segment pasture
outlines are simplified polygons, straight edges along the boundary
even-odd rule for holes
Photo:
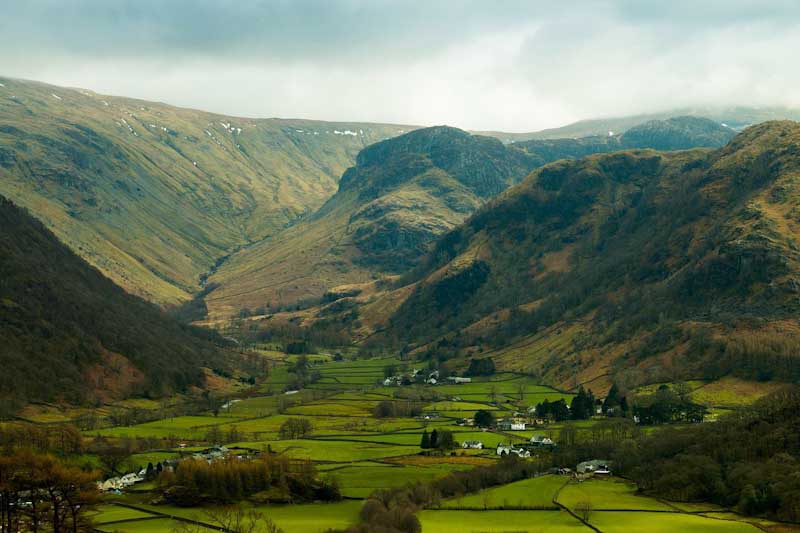
[[[97,531],[112,533],[118,532],[131,533],[167,533],[175,530],[179,523],[178,521],[168,518],[149,517],[144,519],[119,523],[113,523],[101,524],[96,527]],[[216,531],[209,528],[209,532]]]
[[[406,402],[405,396],[417,394],[407,387],[383,386],[384,366],[402,364],[394,358],[336,362],[327,356],[311,357],[312,369],[319,372],[320,380],[296,394],[284,394],[291,380],[287,367],[296,357],[273,357],[276,365],[268,379],[257,387],[255,396],[234,398],[217,417],[208,412],[127,426],[85,431],[86,436],[101,435],[110,438],[174,438],[192,443],[184,451],[199,450],[212,444],[224,444],[232,449],[267,450],[293,458],[308,459],[314,463],[321,477],[336,479],[346,500],[328,504],[262,505],[256,507],[287,533],[321,532],[331,528],[346,528],[358,522],[362,500],[377,490],[438,479],[450,473],[497,461],[494,450],[498,443],[522,442],[539,433],[556,438],[567,423],[503,433],[456,425],[458,419],[472,417],[477,410],[490,410],[497,418],[508,416],[520,406],[531,406],[546,399],[571,401],[572,395],[536,384],[530,377],[506,373],[463,384],[424,386],[423,413],[440,415],[428,420],[413,417],[375,418],[374,409],[381,401]],[[588,522],[602,532],[633,531],[716,531],[737,533],[756,530],[755,526],[721,508],[709,505],[673,504],[638,494],[635,486],[620,479],[592,479],[579,483],[558,475],[544,475],[448,499],[418,513],[424,532],[565,532],[592,531],[580,519],[566,511],[585,501],[592,504]],[[165,505],[150,505],[154,484],[149,483],[121,496],[122,500],[137,505],[138,509],[102,504],[94,518],[98,531],[170,532],[182,518],[210,522],[203,508],[182,508]],[[484,443],[484,450],[457,450],[443,455],[419,455],[422,431],[449,430],[457,443],[473,439]],[[142,466],[176,456],[181,450],[158,449],[136,453],[128,462]],[[302,437],[282,438],[280,428],[288,419],[301,418],[310,421],[311,431]],[[714,383],[692,382],[693,395],[704,394],[719,404],[732,403],[715,390]],[[580,438],[606,422],[604,418],[572,422]],[[53,408],[40,408],[28,414],[50,420],[67,416]],[[156,408],[150,400],[130,400],[114,409],[139,409]],[[739,390],[751,398],[763,391],[742,383]]]
[[[322,532],[330,529],[345,528],[356,523],[362,502],[350,500],[333,503],[322,503],[283,505],[264,505],[251,507],[270,519],[286,533],[311,533]],[[138,507],[157,514],[167,515],[209,523],[209,518],[203,508],[186,508],[164,505],[155,505],[143,504]],[[162,533],[172,531],[171,526],[164,529],[138,529],[145,526],[146,522],[137,523],[129,530],[127,522],[121,531],[136,533],[144,531],[147,533],[154,532]],[[173,526],[174,521],[167,519]],[[104,531],[116,531],[109,528]]]
[[[344,496],[354,498],[365,498],[374,491],[378,489],[401,486],[407,483],[426,482],[439,478],[453,471],[469,468],[473,465],[465,464],[436,463],[424,466],[410,466],[372,462],[370,463],[362,462],[333,468],[326,470],[325,475],[336,479],[340,484]]]
[[[653,511],[672,511],[676,509],[655,499],[636,494],[636,486],[618,478],[609,479],[592,479],[579,483],[569,483],[560,491],[557,501],[564,506],[574,510],[580,502],[589,502],[594,510],[622,510]]]
[[[761,530],[745,521],[711,518],[700,515],[675,512],[638,512],[594,511],[589,518],[590,523],[604,533],[628,533],[632,531],[639,531],[651,533],[671,533],[677,531],[684,533],[710,533],[714,532],[727,533],[756,533]]]
[[[571,515],[564,511],[485,511],[425,510],[418,514],[424,532],[449,533],[482,532],[494,532],[498,533],[519,532],[566,533],[591,532],[591,530]]]
[[[547,475],[524,480],[481,491],[477,493],[442,501],[441,508],[470,509],[480,510],[503,509],[559,509],[553,502],[557,492],[568,482],[567,478],[554,475]]]

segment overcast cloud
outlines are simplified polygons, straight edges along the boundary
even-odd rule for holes
[[[800,105],[800,1],[758,0],[691,1],[603,0],[576,2],[493,0],[481,1],[279,0],[21,0],[4,2],[0,16],[0,75],[38,80],[237,115],[292,117],[431,125],[444,123],[465,128],[530,131],[592,117],[621,115],[703,105]]]

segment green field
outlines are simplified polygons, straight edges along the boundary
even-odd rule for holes
[[[98,526],[97,530],[111,533],[115,532],[132,533],[163,533],[173,531],[180,522],[167,518],[150,518],[136,521],[103,525]],[[208,531],[211,532],[216,530],[208,528]]]
[[[557,502],[571,509],[575,509],[576,505],[581,502],[590,502],[593,508],[597,510],[638,510],[671,511],[675,509],[655,499],[636,494],[636,486],[632,484],[616,478],[610,479],[592,479],[579,483],[571,483],[565,486],[559,494]]]
[[[102,505],[97,508],[97,513],[93,515],[93,519],[96,524],[106,524],[117,521],[144,518],[150,518],[154,515],[141,511],[125,507],[113,505]]]
[[[559,489],[567,483],[568,479],[561,476],[547,475],[542,477],[528,479],[494,488],[458,498],[452,498],[442,503],[441,508],[476,509],[529,509],[558,508],[552,501]]]
[[[506,434],[455,425],[456,419],[470,416],[479,409],[493,410],[498,418],[517,408],[504,399],[519,403],[519,385],[524,384],[524,404],[570,396],[532,383],[530,378],[504,374],[462,385],[427,387],[426,394],[435,393],[424,405],[424,412],[438,411],[441,417],[422,421],[410,417],[377,419],[371,413],[380,401],[400,401],[401,388],[378,385],[385,365],[399,362],[386,358],[341,362],[327,361],[313,365],[323,376],[315,391],[305,390],[289,396],[283,394],[288,378],[285,365],[278,366],[261,390],[264,395],[241,399],[216,417],[208,413],[170,418],[133,426],[87,431],[88,436],[100,434],[110,437],[175,437],[193,442],[184,452],[199,450],[213,443],[203,441],[213,428],[228,446],[271,451],[315,462],[321,477],[336,479],[345,498],[364,499],[377,490],[438,479],[454,471],[495,460],[494,448],[500,443],[525,441],[537,433],[557,437],[566,423]],[[559,506],[574,509],[579,502],[591,502],[590,523],[603,531],[755,531],[746,520],[713,505],[670,504],[638,494],[634,485],[618,479],[592,479],[579,483],[562,476],[546,475],[444,500],[436,507],[418,513],[425,532],[592,531]],[[166,532],[176,525],[174,516],[209,521],[202,508],[183,508],[149,504],[154,484],[142,484],[121,498],[157,515],[112,505],[101,506],[95,519],[101,531]],[[333,504],[271,505],[257,507],[288,533],[324,531],[329,528],[345,528],[357,522],[361,501],[347,500]],[[473,439],[484,443],[484,450],[456,450],[452,456],[419,456],[422,431],[451,430],[457,443]],[[312,432],[303,438],[280,439],[280,425],[292,418],[305,418],[311,422]],[[142,466],[174,456],[179,452],[160,449],[133,454],[129,463]],[[581,439],[606,419],[571,422]],[[235,443],[226,438],[233,429],[239,437]],[[85,455],[84,461],[97,463],[96,457]],[[497,397],[498,405],[489,405],[492,395]],[[707,385],[694,382],[697,392]]]
[[[491,532],[503,533],[516,532],[568,533],[573,532],[590,532],[591,530],[575,518],[563,511],[466,511],[426,510],[418,514],[424,532],[450,533]]]
[[[259,450],[269,445],[275,451],[281,452],[290,457],[323,462],[346,462],[359,461],[413,454],[420,452],[418,446],[405,446],[371,443],[363,443],[344,441],[335,441],[299,439],[295,440],[284,440],[268,442],[249,442],[235,443],[234,446]]]
[[[588,521],[604,533],[628,533],[632,531],[654,533],[670,533],[674,532],[689,533],[720,532],[731,533],[755,533],[760,530],[752,525],[742,521],[715,519],[693,514],[677,513],[594,511]]]
[[[340,403],[332,402],[328,403],[318,402],[291,407],[286,412],[293,415],[320,416],[340,416],[367,417],[371,416],[372,408],[379,402],[375,401],[367,401],[363,402],[344,402]]]
[[[343,495],[349,497],[364,498],[377,489],[401,486],[407,483],[426,482],[436,479],[456,470],[469,468],[469,465],[458,465],[443,463],[437,465],[423,466],[408,466],[373,463],[359,463],[327,471],[325,475],[335,478],[343,488]]]
[[[359,435],[345,435],[339,434],[320,437],[320,440],[336,440],[360,442],[372,442],[401,445],[407,445],[418,446],[421,441],[421,433],[413,432],[415,433],[374,433]]]
[[[211,416],[185,416],[165,419],[132,426],[125,426],[89,431],[87,434],[110,437],[154,437],[158,438],[175,437],[189,440],[202,439],[213,425],[220,427],[240,419],[229,416],[221,415],[217,417]]]
[[[325,531],[332,528],[345,528],[356,523],[361,505],[360,501],[343,501],[336,503],[331,503],[258,506],[254,508],[270,519],[286,533],[312,533]],[[202,509],[162,506],[145,505],[141,507],[156,512],[204,522],[209,520]],[[139,529],[140,523],[136,521],[134,528],[127,530],[128,524],[120,531],[142,532],[170,532],[172,520],[170,524],[162,523],[161,527],[168,526],[163,529]]]

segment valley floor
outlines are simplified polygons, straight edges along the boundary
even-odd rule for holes
[[[433,480],[449,473],[496,461],[495,448],[499,443],[523,443],[536,434],[546,434],[557,440],[562,424],[553,424],[541,429],[508,432],[486,431],[455,424],[460,419],[473,417],[477,410],[489,410],[498,418],[511,415],[520,405],[534,405],[544,400],[572,399],[571,394],[539,385],[527,376],[505,373],[459,385],[424,386],[423,391],[429,395],[420,418],[376,418],[374,411],[380,402],[402,402],[413,388],[381,385],[385,366],[403,364],[393,358],[335,362],[327,354],[309,358],[320,379],[299,392],[287,394],[289,356],[280,355],[276,366],[256,394],[228,403],[215,417],[211,412],[163,419],[135,425],[84,430],[86,436],[141,443],[147,438],[152,447],[140,450],[127,461],[132,469],[173,457],[188,456],[215,444],[224,444],[232,454],[267,449],[295,458],[311,459],[322,476],[337,479],[344,499],[340,502],[285,505],[253,505],[287,533],[306,533],[345,528],[358,522],[363,499],[377,489]],[[617,478],[577,481],[569,477],[549,474],[445,500],[417,514],[424,532],[592,531],[613,532],[721,531],[725,532],[794,531],[790,526],[744,517],[714,506],[671,503],[638,494],[634,485]],[[170,532],[183,522],[215,530],[206,509],[153,504],[155,485],[145,481],[120,494],[108,494],[94,518],[98,532]],[[451,430],[456,441],[479,440],[485,445],[483,450],[457,448],[452,455],[420,455],[421,431]],[[281,424],[290,418],[308,418],[313,428],[309,434],[295,438],[283,438],[279,433]],[[579,434],[589,435],[600,419],[575,422]],[[157,402],[129,401],[129,408],[158,409]],[[696,390],[714,391],[713,387],[698,382]],[[54,418],[56,414],[39,412],[39,416]],[[93,456],[84,456],[85,462],[97,461]],[[589,502],[590,512],[579,512]]]

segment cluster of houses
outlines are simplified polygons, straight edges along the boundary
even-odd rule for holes
[[[192,456],[193,459],[200,460],[205,460],[209,463],[223,458],[228,455],[229,449],[224,446],[216,445],[211,447],[200,452],[194,453]]]
[[[531,457],[533,451],[537,449],[552,449],[557,445],[550,437],[543,435],[535,435],[526,443],[518,444],[514,443],[507,444],[499,443],[496,449],[496,455],[503,456],[513,454],[523,458]]]
[[[609,461],[597,459],[595,460],[585,461],[578,464],[576,468],[577,475],[590,476],[596,475],[601,476],[610,476],[612,473],[609,465]]]
[[[383,381],[383,386],[392,386],[409,385],[413,383],[424,383],[430,385],[436,385],[440,383],[440,374],[438,370],[434,370],[426,375],[419,369],[412,369],[410,372],[386,377]],[[448,376],[446,382],[452,384],[460,384],[471,383],[472,379],[468,377]]]
[[[101,482],[96,483],[99,491],[103,492],[113,492],[118,493],[127,488],[139,482],[145,481],[146,470],[142,470],[137,473],[130,473],[117,477],[113,477]]]
[[[174,470],[180,459],[168,459],[158,463],[155,467],[148,465],[154,469],[149,473],[147,468],[143,468],[137,472],[133,472],[117,477],[113,477],[101,482],[97,483],[98,489],[102,492],[111,492],[118,493],[138,483],[153,479],[158,472]],[[205,460],[210,463],[223,458],[229,454],[228,447],[216,445],[202,451],[192,454],[191,458],[197,460]],[[181,443],[181,447],[184,448],[186,444]]]
[[[498,430],[503,431],[524,431],[527,425],[527,421],[520,417],[515,417],[511,418],[504,418],[497,421],[496,425]]]
[[[168,459],[159,463],[155,467],[148,465],[153,468],[152,472],[148,472],[148,468],[144,468],[138,471],[125,474],[121,476],[111,478],[97,483],[98,490],[102,492],[111,492],[118,493],[138,483],[151,479],[158,473],[165,470],[173,470],[178,463],[178,459]]]
[[[483,449],[484,447],[483,443],[480,441],[472,440],[462,441],[462,448],[465,449]]]
[[[412,369],[410,372],[386,377],[383,382],[383,386],[392,386],[409,385],[413,383],[423,382],[430,384],[436,384],[439,375],[438,371],[432,371],[426,379],[424,375],[420,369]]]
[[[546,426],[545,421],[540,419],[533,419],[523,416],[519,413],[514,413],[514,416],[500,419],[496,421],[496,429],[500,431],[524,431],[533,427],[542,427]],[[460,426],[474,426],[475,424],[474,418],[461,418],[456,420],[456,424]]]
[[[543,435],[535,435],[530,439],[530,443],[533,447],[540,448],[551,448],[555,447],[556,443],[550,437]]]
[[[513,454],[519,457],[523,458],[527,458],[531,457],[531,451],[523,447],[518,445],[510,444],[503,444],[501,443],[497,445],[496,452],[497,456],[507,456]]]

